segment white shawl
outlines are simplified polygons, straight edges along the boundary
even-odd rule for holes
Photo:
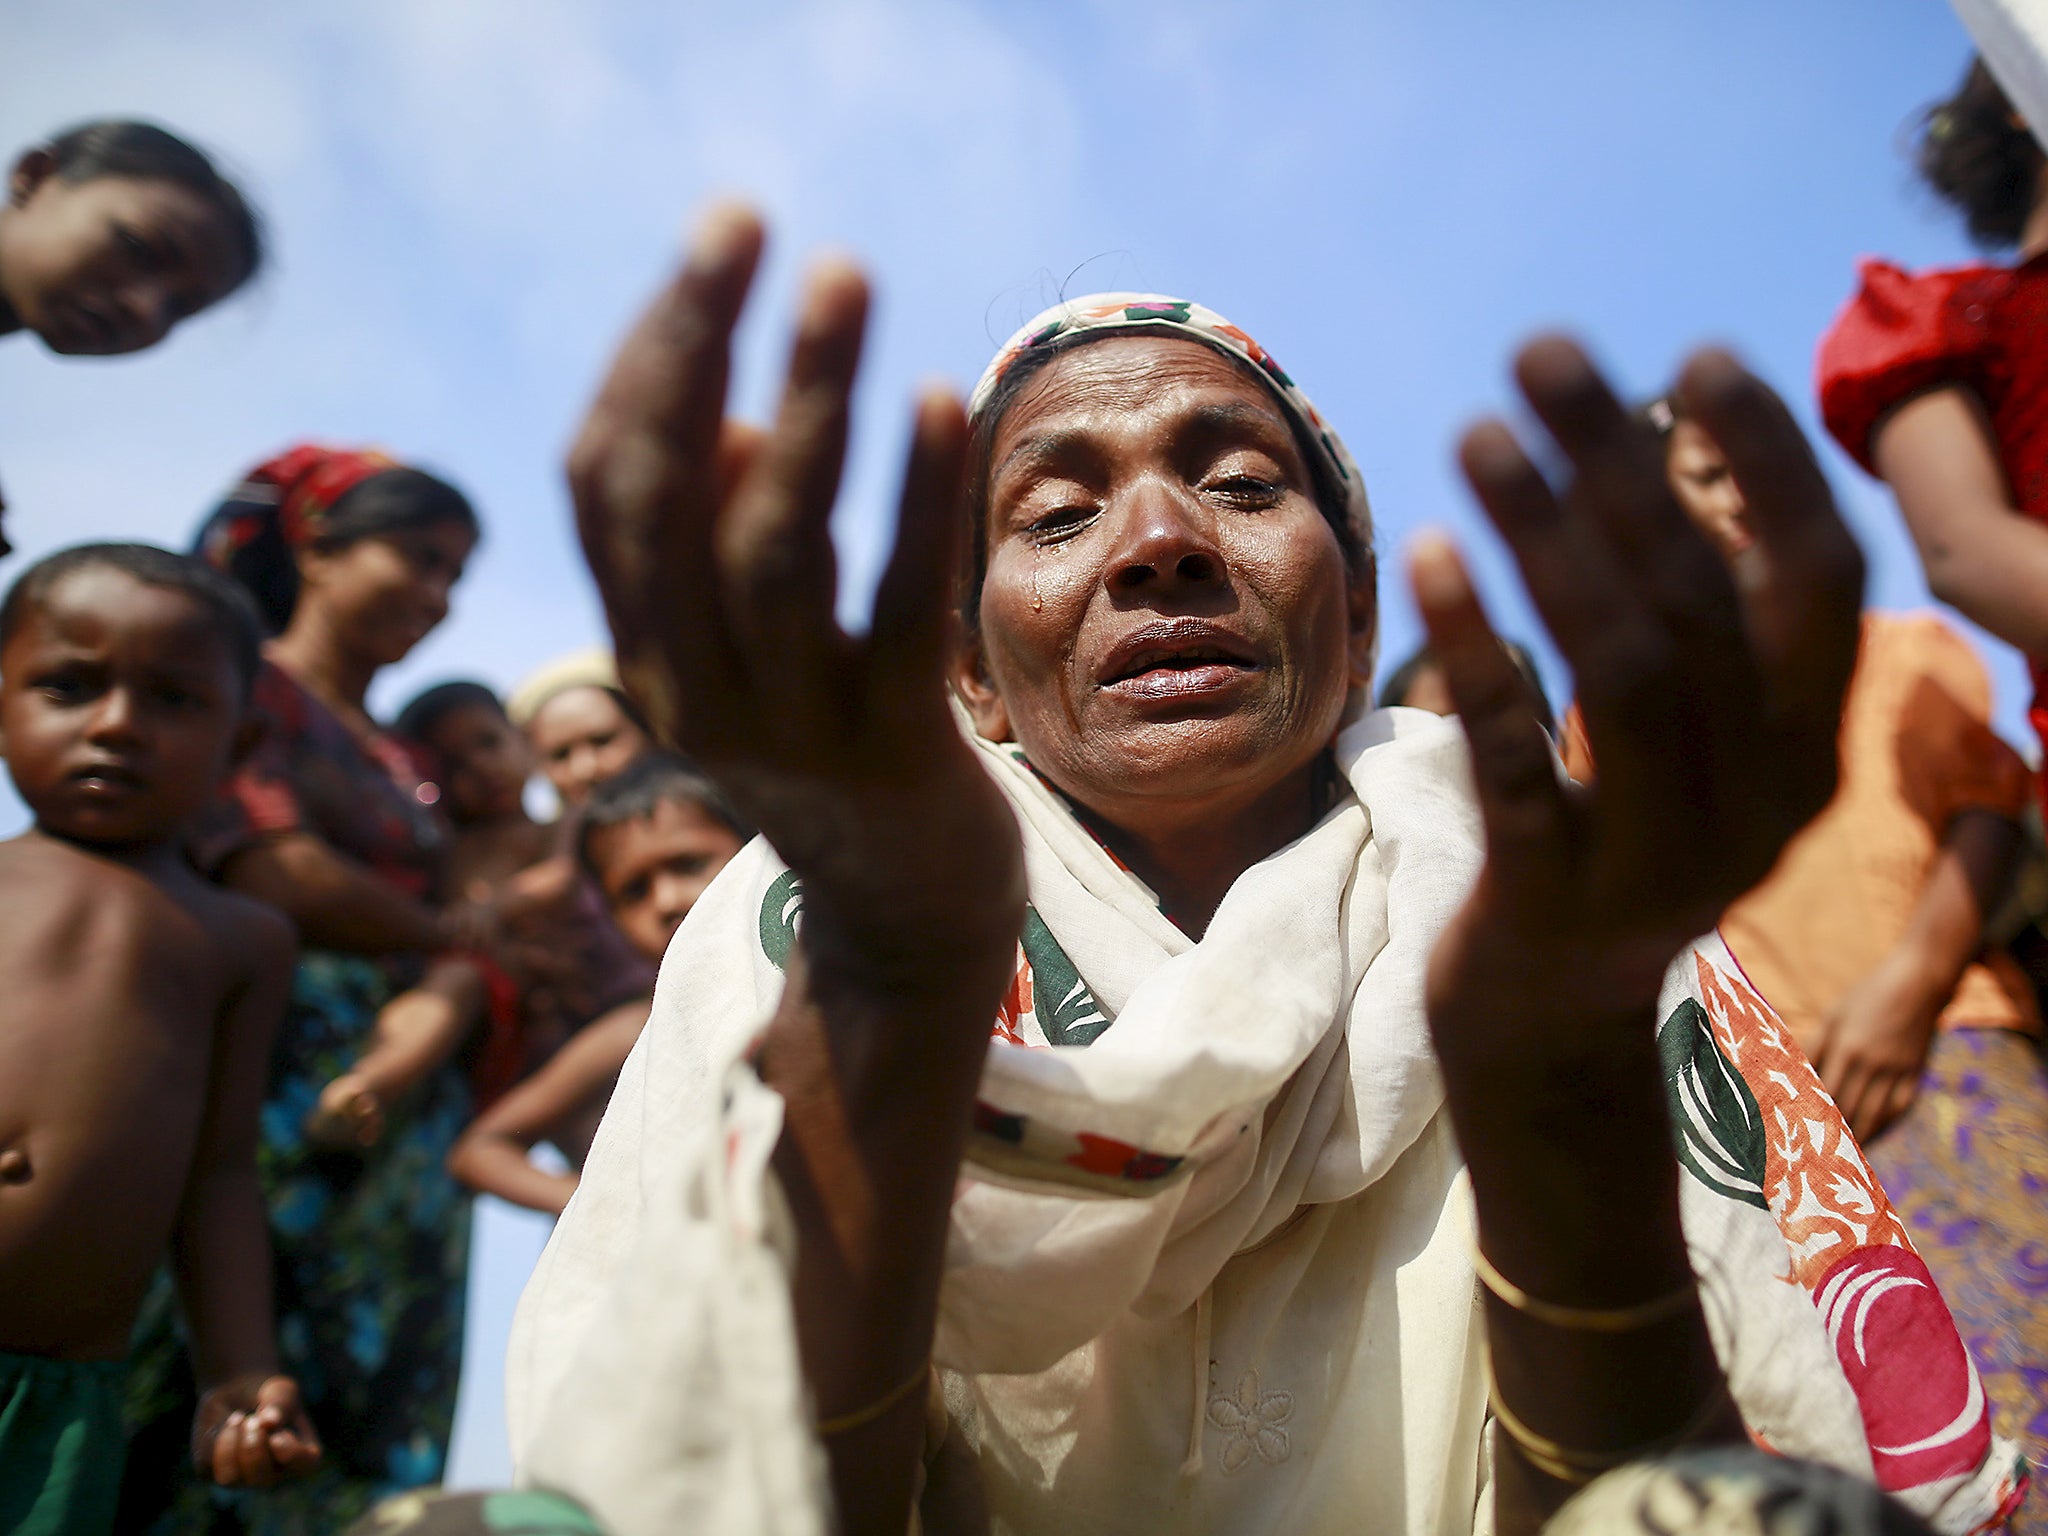
[[[951,1411],[978,1451],[998,1532],[1464,1533],[1487,1526],[1483,1330],[1469,1254],[1471,1201],[1429,1045],[1421,983],[1431,946],[1470,888],[1484,849],[1459,730],[1429,715],[1392,709],[1369,715],[1339,738],[1337,758],[1354,791],[1307,834],[1239,877],[1200,943],[1190,942],[1008,747],[978,744],[1023,828],[1031,908],[1055,949],[1027,932],[1022,969],[985,1067],[975,1134],[956,1197],[936,1346]],[[787,1288],[788,1251],[769,1162],[781,1103],[738,1059],[775,1004],[797,893],[767,847],[757,843],[724,871],[679,932],[662,969],[653,1017],[623,1074],[579,1187],[521,1303],[507,1373],[519,1479],[580,1497],[619,1536],[705,1530],[813,1536],[829,1526],[821,1465],[798,1368]],[[1856,1397],[1769,1210],[1685,1183],[1688,1237],[1739,1301],[1709,1309],[1744,1414],[1777,1445],[1872,1474]],[[1917,1505],[1959,1531],[1981,1521],[1998,1479],[1948,1476]],[[1690,953],[1673,970],[1664,1011],[1701,999],[1705,962]],[[1105,1015],[1115,1024],[1087,1046],[1038,1044]]]

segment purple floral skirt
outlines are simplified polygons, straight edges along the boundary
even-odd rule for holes
[[[2011,1529],[2021,1533],[2048,1533],[2048,1075],[2036,1042],[2008,1030],[1962,1028],[1936,1034],[1918,1096],[1910,1111],[1867,1148],[1868,1156],[1946,1299],[1984,1379],[1997,1432],[2019,1444],[2032,1466],[2034,1487]]]

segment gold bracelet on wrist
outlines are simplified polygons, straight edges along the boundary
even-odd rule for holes
[[[830,1437],[855,1430],[875,1421],[907,1399],[914,1391],[927,1383],[931,1369],[930,1362],[920,1364],[913,1374],[881,1396],[863,1407],[833,1418],[820,1420],[815,1427],[819,1437]]]
[[[1509,1308],[1548,1325],[1569,1330],[1603,1333],[1628,1333],[1681,1314],[1697,1299],[1697,1283],[1691,1279],[1663,1295],[1629,1307],[1603,1309],[1566,1306],[1538,1299],[1506,1278],[1489,1260],[1475,1239],[1471,1249],[1477,1277],[1486,1288]]]
[[[1507,1408],[1499,1393],[1497,1384],[1490,1381],[1488,1397],[1494,1418],[1525,1457],[1539,1472],[1574,1486],[1585,1486],[1605,1473],[1627,1464],[1657,1456],[1694,1440],[1731,1402],[1724,1386],[1710,1394],[1692,1418],[1678,1430],[1652,1440],[1615,1450],[1587,1451],[1567,1447],[1534,1431]]]

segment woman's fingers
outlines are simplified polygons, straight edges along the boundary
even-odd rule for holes
[[[1917,1098],[1919,1083],[1918,1073],[1907,1072],[1900,1075],[1894,1082],[1885,1107],[1884,1117],[1878,1129],[1885,1129],[1909,1111]]]
[[[1431,655],[1441,668],[1471,746],[1474,777],[1487,834],[1489,867],[1500,887],[1511,892],[1545,876],[1561,851],[1565,802],[1550,743],[1531,706],[1526,683],[1488,621],[1455,548],[1440,535],[1424,534],[1410,547],[1409,578],[1427,633]]]
[[[1707,540],[1691,525],[1669,489],[1661,451],[1650,430],[1624,407],[1582,348],[1566,337],[1546,335],[1530,343],[1516,356],[1515,375],[1523,395],[1574,468],[1570,499],[1599,528],[1619,563],[1634,574],[1660,605],[1677,614],[1712,614],[1717,604],[1726,611],[1725,624],[1733,626],[1733,591],[1725,568]]]
[[[1690,360],[1679,381],[1680,402],[1725,452],[1747,504],[1757,543],[1742,593],[1750,634],[1771,711],[1796,759],[1785,766],[1796,771],[1817,766],[1831,782],[1841,701],[1855,662],[1864,569],[1861,553],[1840,516],[1806,439],[1778,397],[1725,352],[1705,351]]]
[[[775,420],[718,524],[715,546],[731,619],[742,645],[774,665],[748,667],[755,682],[776,681],[791,699],[810,699],[827,686],[829,657],[844,642],[834,620],[836,566],[829,528],[847,443],[851,395],[859,361],[868,305],[868,285],[859,270],[841,258],[817,262],[806,283],[783,393]]]
[[[569,475],[580,536],[637,695],[663,733],[672,737],[680,710],[678,672],[697,680],[715,675],[720,608],[711,553],[718,498],[719,446],[730,358],[730,339],[758,264],[764,237],[759,219],[747,208],[724,204],[701,218],[682,271],[645,311],[619,352],[570,454]]]
[[[887,700],[911,702],[905,685],[926,677],[939,687],[950,613],[949,595],[964,537],[962,496],[966,462],[967,422],[958,394],[943,386],[931,386],[919,398],[901,494],[894,549],[876,593],[870,639],[873,673]]]
[[[1503,422],[1486,420],[1472,427],[1459,443],[1459,462],[1468,484],[1515,557],[1531,597],[1552,636],[1578,676],[1602,677],[1653,638],[1648,614],[1612,552],[1591,528],[1561,505],[1544,478]]]
[[[1467,481],[1516,557],[1529,594],[1574,673],[1583,720],[1600,771],[1602,804],[1617,808],[1616,822],[1643,830],[1644,856],[1655,856],[1649,842],[1673,838],[1668,808],[1685,804],[1694,787],[1686,781],[1696,761],[1684,739],[1680,692],[1672,683],[1680,648],[1603,531],[1575,507],[1560,501],[1504,424],[1484,421],[1468,432],[1459,449]]]
[[[235,1486],[240,1480],[238,1447],[245,1416],[237,1412],[228,1414],[209,1437],[208,1448],[212,1480],[224,1486]]]
[[[1852,1058],[1841,1070],[1841,1088],[1835,1095],[1838,1108],[1860,1141],[1867,1134],[1869,1100],[1876,1077],[1864,1061]]]

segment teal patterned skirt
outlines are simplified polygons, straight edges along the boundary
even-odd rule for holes
[[[365,1154],[334,1153],[308,1145],[300,1129],[321,1088],[354,1060],[395,988],[385,967],[361,957],[311,951],[300,960],[263,1110],[259,1165],[270,1215],[281,1368],[298,1379],[325,1451],[321,1472],[304,1482],[266,1491],[216,1489],[191,1471],[188,1444],[195,1397],[175,1301],[169,1282],[160,1280],[137,1325],[128,1398],[131,1437],[118,1530],[161,1536],[246,1532],[256,1536],[326,1536],[386,1496],[440,1481],[449,1442],[460,1366],[469,1230],[469,1204],[444,1169],[444,1158],[469,1117],[469,1092],[459,1069],[448,1065],[390,1113],[382,1142]]]

